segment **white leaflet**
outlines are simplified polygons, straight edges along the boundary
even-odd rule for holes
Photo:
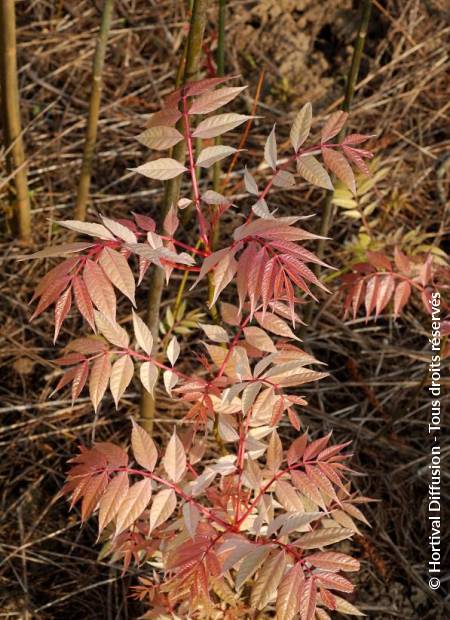
[[[253,117],[234,113],[226,113],[209,117],[201,121],[193,133],[193,137],[204,138],[212,138],[220,135],[235,128]]]
[[[261,198],[252,206],[252,209],[253,213],[259,217],[266,219],[274,219],[273,215],[269,210],[268,206],[265,200]]]
[[[176,337],[174,336],[171,340],[167,348],[167,356],[172,366],[174,366],[179,356],[180,352],[180,346],[178,342]]]
[[[308,181],[313,184],[326,189],[333,190],[333,186],[330,177],[325,169],[315,157],[311,155],[298,157],[297,164],[297,172]]]
[[[160,180],[167,180],[178,176],[182,173],[187,170],[181,163],[174,159],[170,158],[159,158],[161,159],[154,160],[135,168],[129,169],[149,178]]]
[[[172,390],[176,385],[178,382],[178,376],[170,370],[166,370],[163,374],[163,377],[164,385],[169,396],[171,397],[172,395]]]
[[[297,115],[292,126],[290,134],[290,140],[293,147],[296,152],[308,137],[310,131],[312,119],[312,107],[310,103],[306,103]]]
[[[201,197],[204,202],[208,204],[222,205],[223,204],[229,204],[229,199],[219,193],[212,190],[207,190]]]
[[[124,355],[116,360],[112,366],[110,381],[110,390],[117,409],[119,401],[132,379],[134,372],[134,365],[132,359],[129,355]]]
[[[257,184],[252,174],[248,171],[247,167],[245,167],[244,172],[244,184],[247,191],[251,194],[255,195],[259,195],[259,192]]]
[[[293,174],[288,171],[284,170],[278,170],[273,179],[273,185],[278,187],[285,188],[289,188],[295,185],[295,178]]]
[[[151,355],[153,346],[153,337],[149,329],[142,319],[138,316],[133,309],[133,326],[136,339],[139,346],[149,355]]]
[[[200,518],[200,513],[196,506],[190,502],[186,502],[183,506],[183,517],[186,528],[188,532],[192,539],[194,539],[196,531]]]
[[[112,220],[101,215],[102,222],[117,238],[121,239],[126,242],[131,243],[136,243],[137,241],[136,235],[127,227],[114,220]]]
[[[113,323],[99,311],[94,310],[95,322],[100,333],[111,343],[121,348],[127,349],[129,343],[129,337],[125,329],[116,323]]]
[[[183,445],[177,435],[175,429],[168,444],[162,462],[165,470],[172,481],[176,483],[180,481],[183,476],[186,469],[186,454]]]
[[[164,126],[161,125],[152,127],[139,134],[136,138],[140,143],[149,148],[152,148],[158,150],[162,150],[170,148],[185,138],[183,136],[176,128],[172,127]]]
[[[153,396],[155,386],[158,378],[158,370],[156,366],[150,362],[144,362],[140,368],[140,379],[145,389]]]
[[[226,331],[223,327],[216,325],[203,324],[199,324],[199,326],[205,333],[210,340],[214,342],[223,343],[228,343],[229,339],[228,335]]]
[[[194,100],[189,110],[189,114],[206,114],[214,111],[233,100],[239,93],[248,86],[244,86],[242,87],[225,87],[217,90],[206,92]]]
[[[177,204],[178,208],[182,210],[186,208],[191,204],[192,204],[192,200],[187,198],[180,198]]]
[[[113,234],[104,226],[100,224],[87,222],[83,222],[76,220],[67,220],[65,221],[57,221],[56,223],[68,229],[79,233],[84,234],[102,239],[109,240],[114,240]]]
[[[199,155],[197,160],[196,165],[201,167],[206,168],[236,152],[238,150],[232,147],[221,145],[216,145],[218,146],[207,147],[202,150]]]
[[[176,495],[174,489],[163,489],[154,497],[150,511],[150,525],[149,534],[156,528],[163,524],[171,515],[174,511],[176,507]]]
[[[264,149],[264,158],[267,164],[275,171],[277,166],[277,149],[276,136],[275,131],[276,125],[274,124],[273,128],[266,141]]]

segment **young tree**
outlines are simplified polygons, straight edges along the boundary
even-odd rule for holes
[[[31,257],[61,256],[65,259],[45,276],[35,292],[36,316],[55,303],[55,340],[73,302],[96,335],[72,340],[56,363],[66,368],[56,389],[70,385],[74,401],[87,384],[96,411],[109,386],[116,407],[137,371],[143,387],[152,394],[160,371],[168,396],[186,405],[181,432],[175,428],[167,445],[157,446],[151,436],[134,420],[131,436],[131,452],[111,443],[97,443],[74,456],[63,493],[71,496],[71,506],[80,501],[82,520],[98,511],[99,536],[108,543],[113,558],[123,557],[125,570],[133,558],[139,564],[151,559],[158,568],[136,588],[136,596],[152,601],[148,617],[160,618],[166,610],[180,617],[209,618],[219,611],[227,618],[255,617],[256,610],[274,609],[278,620],[327,620],[331,611],[361,615],[345,597],[354,587],[345,574],[359,569],[359,561],[344,553],[328,549],[359,531],[354,520],[366,521],[358,506],[367,500],[350,491],[347,444],[331,445],[329,435],[311,440],[303,430],[297,410],[308,403],[298,390],[326,375],[308,367],[319,362],[300,348],[294,329],[301,321],[296,308],[303,297],[314,297],[314,287],[326,289],[308,265],[327,266],[303,244],[319,237],[298,225],[307,215],[278,216],[269,208],[270,188],[293,189],[297,175],[320,187],[332,188],[327,168],[354,190],[354,177],[349,161],[357,164],[372,154],[360,147],[365,138],[355,133],[339,143],[334,141],[346,121],[346,113],[335,112],[322,128],[320,142],[305,146],[312,124],[312,105],[306,104],[296,116],[290,134],[292,152],[280,162],[274,126],[264,146],[264,159],[272,174],[262,187],[247,168],[243,173],[245,188],[252,201],[250,210],[239,209],[232,220],[239,220],[231,240],[213,252],[210,244],[221,217],[235,208],[232,199],[199,183],[196,170],[207,169],[237,151],[233,146],[210,142],[249,120],[248,115],[215,111],[231,102],[244,88],[228,85],[228,78],[211,78],[185,84],[169,95],[138,140],[157,152],[184,143],[186,160],[160,157],[135,168],[137,173],[156,180],[188,178],[190,187],[166,213],[163,232],[157,235],[154,219],[137,213],[130,219],[113,220],[102,215],[99,222],[62,221],[61,226],[86,236],[86,240],[49,247]],[[204,351],[197,354],[198,371],[190,373],[193,360],[181,366],[178,357],[187,344],[169,332],[159,343],[135,310],[128,330],[116,318],[116,289],[135,305],[135,279],[131,265],[136,259],[140,284],[151,264],[164,271],[167,281],[176,269],[197,276],[193,286],[210,275],[213,291],[210,308],[220,300],[220,323],[203,323]],[[192,205],[198,236],[195,247],[186,242],[178,212]],[[277,428],[283,419],[293,427],[294,440],[283,443]],[[195,156],[193,140],[202,138],[203,149]],[[221,455],[213,448],[217,439]],[[221,301],[226,288],[228,301]]]

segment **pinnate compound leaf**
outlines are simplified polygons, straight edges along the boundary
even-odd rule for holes
[[[203,168],[208,168],[217,162],[223,159],[236,152],[238,150],[230,146],[220,145],[216,145],[218,146],[207,147],[202,150],[197,160],[196,165]]]
[[[89,387],[90,398],[93,404],[95,412],[97,411],[99,403],[102,399],[107,388],[111,372],[111,368],[110,353],[104,353],[94,361],[90,374]]]
[[[176,128],[167,126],[155,126],[147,129],[143,132],[139,134],[136,138],[140,143],[149,148],[160,150],[168,149],[180,142],[184,137]]]
[[[297,152],[300,147],[306,140],[310,132],[312,117],[312,108],[311,103],[306,103],[297,115],[292,126],[290,134],[290,140],[295,152]]]
[[[258,575],[251,592],[250,600],[252,608],[262,610],[273,597],[283,576],[286,564],[286,556],[284,550],[273,554],[270,558],[266,560]]]
[[[297,172],[305,179],[314,185],[329,190],[333,190],[333,186],[329,175],[325,169],[315,157],[311,155],[307,155],[298,158],[297,163]]]
[[[314,620],[315,613],[317,600],[317,588],[316,583],[314,578],[309,578],[304,582],[301,590],[300,599],[300,614],[301,620]]]
[[[356,194],[356,183],[352,168],[344,156],[340,152],[325,148],[322,151],[323,158],[326,165],[344,184],[353,194]]]
[[[83,277],[90,297],[92,301],[98,309],[103,314],[113,323],[115,323],[116,317],[116,299],[113,288],[101,267],[90,259],[87,258],[83,274]]]
[[[267,164],[275,171],[277,166],[277,147],[275,130],[277,125],[274,125],[266,141],[264,149],[264,158]]]
[[[161,159],[154,160],[133,169],[132,170],[149,178],[159,180],[167,180],[178,176],[187,170],[185,166],[173,158],[159,158]]]
[[[128,474],[125,472],[120,472],[112,479],[99,503],[99,535],[107,525],[114,519],[118,512],[123,499],[127,495],[129,488]]]
[[[129,355],[124,355],[117,359],[112,366],[110,381],[110,390],[117,408],[120,399],[124,393],[131,381],[134,373],[134,365],[132,359]]]
[[[150,526],[149,533],[161,525],[171,516],[175,509],[177,504],[175,491],[172,489],[162,489],[154,498],[150,511]]]
[[[211,92],[207,92],[194,100],[189,110],[189,114],[206,114],[214,111],[230,102],[241,92],[248,87],[244,86],[242,87],[225,87]]]
[[[153,396],[155,387],[158,377],[159,372],[156,366],[150,362],[144,362],[140,368],[140,379],[142,384],[147,391]]]
[[[152,481],[147,478],[137,482],[131,486],[122,501],[116,519],[116,528],[115,535],[118,535],[132,525],[142,514],[147,507],[150,501],[152,493]]]
[[[251,116],[232,113],[225,113],[209,117],[201,121],[193,133],[193,137],[198,138],[212,138],[223,134],[237,127],[246,121],[254,117]]]
[[[300,599],[301,587],[304,580],[304,574],[300,563],[297,563],[287,572],[279,586],[276,604],[276,620],[293,620],[297,613],[300,607]]]
[[[62,221],[55,222],[59,225],[63,227],[78,233],[84,234],[101,239],[106,240],[114,240],[114,236],[106,227],[101,224],[88,222],[84,222],[76,220],[68,220]]]
[[[177,435],[175,429],[167,446],[163,459],[163,466],[169,477],[175,483],[180,481],[183,476],[186,469],[186,454],[183,445]]]
[[[348,114],[342,111],[337,111],[332,114],[324,126],[321,133],[321,142],[324,143],[336,136],[340,132],[344,125],[346,121]]]
[[[135,337],[138,344],[148,355],[152,355],[153,343],[153,337],[150,330],[142,319],[133,311],[133,325]]]

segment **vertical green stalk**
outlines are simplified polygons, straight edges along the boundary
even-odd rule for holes
[[[361,7],[361,16],[356,41],[354,47],[351,64],[348,73],[344,101],[342,105],[342,111],[349,112],[353,98],[356,84],[358,77],[369,24],[372,5],[372,0],[363,0]],[[331,190],[326,193],[323,205],[320,235],[327,238],[332,222],[332,205],[333,191]],[[320,259],[323,259],[326,239],[320,239],[318,243],[317,254]],[[309,323],[311,319],[313,308],[312,302],[306,307],[305,322]],[[316,264],[313,270],[318,277],[320,273],[320,265]],[[341,130],[336,141],[341,142],[345,131]]]
[[[75,210],[75,218],[79,220],[85,220],[89,194],[92,170],[92,165],[96,141],[101,98],[102,86],[102,75],[104,64],[109,33],[113,12],[114,0],[104,0],[100,29],[93,61],[91,92],[90,100],[81,171],[78,188]]]
[[[206,22],[206,14],[208,6],[208,0],[194,0],[192,7],[192,12],[185,59],[184,64],[184,72],[179,74],[181,84],[193,79],[199,70],[203,38]],[[153,268],[150,277],[146,319],[147,324],[152,333],[154,340],[155,352],[157,347],[161,299],[164,286],[164,271],[159,268]],[[181,175],[166,182],[164,198],[160,216],[160,226],[171,206],[178,202],[180,191]],[[155,399],[143,388],[142,393],[140,413],[142,426],[150,433],[152,432],[156,405]],[[184,162],[186,151],[186,144],[184,140],[173,147],[172,158]],[[182,120],[179,120],[178,129],[182,131]]]
[[[217,62],[217,76],[224,76],[225,56],[225,31],[226,9],[226,0],[219,0],[218,31],[218,42],[216,62]],[[213,190],[219,192],[220,190],[221,166],[219,161],[214,165]],[[218,145],[221,144],[221,139],[219,135],[214,142]]]
[[[362,5],[360,22],[357,37],[354,48],[350,67],[347,79],[346,90],[342,110],[348,113],[353,99],[355,86],[359,73],[360,65],[363,53],[370,17],[372,5],[372,0],[363,0]],[[320,234],[325,237],[328,235],[332,220],[332,203],[333,191],[328,191],[325,200],[323,208]],[[325,239],[319,241],[317,254],[319,258],[323,258],[325,243]],[[342,129],[338,136],[338,142],[342,141],[344,133]]]
[[[14,0],[0,0],[0,76],[2,95],[2,121],[5,145],[7,150],[7,168],[8,174],[14,174],[15,191],[14,210],[15,223],[19,239],[25,243],[29,243],[31,239],[31,215],[25,161],[25,155],[21,127],[19,90],[17,72],[16,37],[15,8]]]

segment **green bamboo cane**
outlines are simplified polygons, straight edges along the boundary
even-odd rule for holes
[[[0,5],[0,76],[2,95],[2,119],[4,138],[7,154],[6,160],[8,175],[15,171],[14,180],[15,187],[14,212],[15,224],[19,238],[24,243],[29,243],[31,239],[31,216],[24,148],[22,136],[20,113],[20,102],[17,72],[15,7],[15,0],[1,0]]]
[[[226,0],[219,0],[218,31],[218,43],[216,60],[217,58],[217,76],[224,76],[225,62],[225,31],[226,9]],[[221,168],[220,162],[216,162],[214,166],[213,179],[213,187],[214,191],[220,192]],[[221,139],[219,135],[214,142],[218,145],[221,145]]]
[[[361,8],[361,16],[356,41],[354,47],[351,64],[348,73],[344,100],[342,106],[342,111],[349,112],[353,98],[356,84],[358,77],[370,19],[372,4],[372,0],[363,0]],[[329,190],[326,194],[323,205],[320,233],[321,236],[327,237],[332,223],[332,205],[333,191]],[[320,239],[318,243],[317,255],[321,259],[323,259],[325,247],[325,239]],[[308,325],[312,316],[313,306],[310,302],[306,308],[305,317],[305,321]],[[320,276],[320,265],[316,264],[313,269],[316,275]],[[341,130],[336,141],[341,142],[344,135],[344,130]]]
[[[85,220],[89,197],[93,160],[96,141],[102,89],[102,76],[108,39],[112,17],[114,4],[114,0],[104,0],[100,29],[93,61],[91,89],[91,93],[89,105],[88,120],[86,130],[82,164],[80,177],[78,187],[75,209],[75,218],[79,220]]]
[[[206,22],[206,13],[208,5],[208,0],[194,0],[192,10],[189,33],[188,37],[184,70],[180,82],[184,83],[193,79],[199,70],[203,38]],[[146,321],[154,339],[155,353],[157,348],[160,314],[161,299],[164,286],[164,271],[159,268],[153,268],[151,273],[147,306]],[[140,414],[142,426],[150,433],[152,432],[157,400],[143,388],[141,400]],[[180,192],[181,176],[170,180],[166,182],[163,204],[160,215],[160,225],[163,221],[171,206],[177,204]],[[173,147],[172,157],[179,161],[184,161],[186,150],[185,140]],[[178,129],[182,130],[182,125],[180,120]]]

